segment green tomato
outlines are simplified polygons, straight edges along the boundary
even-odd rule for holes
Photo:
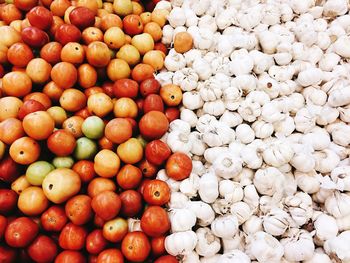
[[[97,116],[91,116],[87,118],[86,118],[83,123],[82,126],[82,131],[85,136],[90,139],[98,139],[102,137],[103,138],[105,125],[102,119]]]
[[[57,168],[71,168],[74,164],[74,159],[72,157],[68,156],[66,157],[55,157],[52,162],[53,165]]]
[[[31,185],[38,186],[42,185],[42,183],[47,174],[54,170],[55,168],[53,165],[48,162],[44,161],[38,161],[29,165],[26,171],[25,175],[27,180]]]
[[[77,140],[77,142],[76,147],[74,151],[74,157],[79,160],[88,159],[92,159],[96,154],[98,150],[96,142],[86,137],[82,137]]]

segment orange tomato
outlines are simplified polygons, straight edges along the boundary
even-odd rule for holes
[[[30,164],[34,162],[39,158],[40,152],[40,147],[38,143],[33,139],[29,137],[21,137],[13,142],[10,147],[9,152],[10,155],[12,159],[16,162],[20,164],[26,165]]]
[[[18,71],[14,71],[16,72],[10,72],[4,75],[3,79],[2,80],[2,90],[9,96],[23,97],[28,94],[29,94],[32,88],[32,82],[30,78],[26,73]]]
[[[110,150],[104,149],[97,153],[94,159],[94,168],[96,172],[99,176],[108,178],[113,177],[118,173],[120,166],[120,160],[117,154]]]
[[[48,138],[52,133],[55,126],[55,123],[52,117],[45,111],[39,111],[28,114],[24,117],[23,122],[23,128],[27,135],[36,140],[43,140]]]

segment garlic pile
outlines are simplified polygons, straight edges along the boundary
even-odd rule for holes
[[[320,263],[327,262],[350,262],[350,63],[350,25],[349,2],[345,0],[173,0],[159,2],[156,8],[170,11],[168,18],[169,24],[164,27],[162,42],[171,45],[177,32],[188,32],[193,38],[194,48],[182,54],[171,48],[165,60],[165,68],[156,77],[162,85],[172,83],[180,86],[184,93],[180,119],[173,122],[168,133],[162,138],[170,147],[172,151],[181,151],[192,157],[193,169],[190,177],[180,182],[169,179],[163,169],[157,176],[168,183],[173,192],[168,207],[173,231],[165,240],[167,253],[181,258],[183,262],[267,262],[271,263],[288,262]]]

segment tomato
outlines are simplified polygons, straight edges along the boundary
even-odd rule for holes
[[[17,250],[14,249],[5,245],[1,245],[0,248],[0,262],[9,263],[16,262],[17,256]]]
[[[111,59],[111,56],[110,51],[108,47],[104,42],[98,41],[93,41],[88,45],[86,53],[86,58],[90,65],[97,67],[103,67],[107,66]]]
[[[121,19],[118,15],[114,14],[107,14],[101,18],[101,25],[100,25],[102,30],[105,31],[109,28],[114,27],[118,27],[122,29],[123,27],[123,23]]]
[[[176,107],[170,107],[165,110],[165,114],[167,118],[169,121],[170,122],[174,121],[175,120],[180,118],[180,110]]]
[[[156,237],[151,239],[151,243],[152,253],[154,256],[158,256],[162,255],[166,253],[165,246],[165,240],[166,236],[159,236],[161,237]]]
[[[44,59],[49,63],[54,64],[58,63],[61,59],[60,56],[62,48],[62,46],[60,43],[56,42],[49,42],[41,48],[40,53],[40,57]]]
[[[120,170],[117,175],[117,182],[120,187],[124,189],[133,189],[137,188],[140,183],[142,179],[142,174],[141,170],[137,167],[133,165],[129,164],[125,164]]]
[[[138,82],[141,82],[146,79],[153,78],[154,68],[151,66],[147,64],[140,63],[133,68],[131,75],[134,80]]]
[[[151,249],[150,243],[147,237],[143,232],[139,231],[134,231],[136,232],[131,232],[127,234],[124,238],[122,242],[121,248],[123,254],[127,260],[137,262],[144,262],[150,253]]]
[[[115,192],[111,191],[104,191],[100,193],[93,197],[91,204],[92,208],[96,214],[104,220],[110,220],[118,215],[119,212],[121,208],[121,200],[119,196]]]
[[[133,80],[129,79],[120,79],[115,82],[114,81],[113,90],[114,95],[118,98],[125,97],[133,98],[137,97],[138,93],[139,86],[137,82]]]
[[[8,223],[8,225],[5,231],[5,238],[6,242],[9,246],[18,248],[27,246],[34,240],[38,233],[39,229],[38,225],[31,219],[27,217],[19,217]]]
[[[104,35],[104,41],[108,46],[109,48],[114,49],[119,49],[124,45],[126,40],[124,32],[118,27],[112,27],[108,29],[107,30]]]
[[[27,44],[23,43],[16,43],[12,45],[11,45],[7,52],[7,58],[9,62],[15,66],[21,67],[25,67],[34,57],[34,55],[31,49]]]
[[[134,138],[131,138],[125,142],[120,144],[117,148],[117,153],[121,160],[125,163],[130,164],[134,164],[138,162],[142,159],[143,155],[143,148],[141,143],[138,139]]]
[[[117,242],[121,241],[128,232],[128,224],[126,220],[120,217],[116,218],[106,222],[103,226],[103,235],[108,241],[113,242]]]
[[[133,36],[139,34],[143,32],[143,25],[141,19],[139,15],[131,14],[126,16],[123,19],[123,29],[125,33],[131,36]]]
[[[171,154],[171,150],[167,144],[160,140],[153,140],[146,145],[145,150],[145,156],[148,161],[154,164],[159,165],[163,164],[170,156]]]
[[[7,218],[4,216],[0,215],[0,240],[2,240],[4,236],[5,231],[7,226]]]
[[[153,262],[155,263],[176,263],[180,262],[176,259],[176,257],[170,255],[167,255],[159,257],[156,261]]]
[[[16,162],[20,164],[30,164],[34,162],[39,158],[40,154],[40,147],[38,143],[36,141],[29,137],[22,137],[13,142],[11,146],[10,145],[9,153],[12,159]]]
[[[32,138],[36,140],[40,140],[47,139],[52,133],[55,127],[55,123],[53,118],[45,111],[38,111],[30,113],[24,117],[23,122],[23,127],[25,132]]]
[[[24,11],[26,11],[30,10],[30,9],[38,4],[38,0],[14,0],[14,3],[16,7]]]
[[[89,113],[93,114],[101,118],[105,116],[110,113],[113,109],[113,102],[111,98],[106,94],[102,93],[96,93],[88,97],[87,105]]]
[[[30,99],[26,101],[25,101],[21,107],[20,108],[18,114],[18,118],[21,120],[23,120],[24,117],[30,113],[32,113],[38,111],[44,111],[45,109],[44,105],[36,100]]]
[[[77,71],[73,64],[66,62],[59,62],[52,68],[51,73],[51,77],[54,82],[60,87],[66,89],[73,87],[73,86],[76,82],[78,77],[77,75],[78,75]]]
[[[121,214],[128,217],[132,217],[137,215],[141,210],[143,205],[142,204],[142,197],[140,193],[134,190],[127,190],[121,193],[120,194],[120,198],[122,203],[121,210]]]
[[[179,152],[177,152],[172,154],[169,158],[166,163],[166,172],[169,177],[175,180],[183,180],[189,176],[192,170],[192,162],[190,158],[186,154]]]
[[[157,111],[151,111],[147,113],[140,119],[139,124],[139,126],[140,132],[143,137],[147,139],[158,139],[162,137],[166,132],[167,131],[169,126],[169,122],[164,113]]]
[[[158,23],[152,22],[150,22],[146,24],[144,28],[144,32],[150,34],[155,42],[160,41],[162,37],[162,30]]]
[[[70,11],[69,18],[70,22],[81,30],[94,25],[95,23],[95,14],[93,11],[86,7],[82,6],[74,8],[71,12]]]
[[[54,262],[57,263],[86,263],[85,256],[81,253],[77,251],[65,250],[64,250],[57,256]],[[58,0],[54,0],[56,1]]]
[[[119,249],[111,248],[103,251],[99,254],[97,259],[97,263],[124,263],[124,259],[122,254],[120,250]]]
[[[12,212],[12,211],[16,206],[17,201],[18,197],[16,193],[12,190],[8,189],[0,189],[0,214],[7,214]]]
[[[18,199],[18,207],[21,212],[26,215],[31,216],[39,215],[48,207],[49,203],[49,202],[44,193],[41,187],[34,186],[30,186],[21,192]]]
[[[22,14],[18,8],[13,4],[7,4],[0,9],[0,14],[1,20],[5,22],[6,24],[10,24],[12,22],[16,20],[20,20],[22,18]]]
[[[97,79],[97,73],[94,67],[86,63],[79,66],[78,71],[78,82],[81,87],[85,88],[89,88],[93,87],[96,83]]]
[[[89,233],[86,239],[86,250],[91,254],[98,254],[105,249],[108,244],[108,241],[103,237],[103,233],[101,229],[96,229]]]
[[[80,160],[73,165],[72,169],[79,175],[82,182],[84,183],[89,182],[95,177],[96,177],[96,174],[94,170],[94,164],[92,161],[84,160]]]
[[[138,109],[137,105],[133,99],[125,97],[121,98],[120,98],[115,101],[113,112],[116,118],[136,118],[138,114]]]
[[[51,12],[47,9],[45,7],[39,6],[37,6],[33,8],[27,13],[27,17],[31,25],[43,30],[46,30],[50,28],[53,22],[53,16]]]
[[[90,197],[93,198],[99,194],[105,191],[110,191],[115,192],[116,190],[116,186],[112,180],[105,178],[99,177],[92,179],[88,186],[87,190]]]
[[[85,244],[87,233],[86,229],[81,226],[78,226],[72,223],[68,223],[68,224],[64,226],[59,236],[59,245],[62,249],[73,250],[81,250],[85,245]]]
[[[82,39],[84,44],[88,45],[93,42],[96,41],[103,41],[103,37],[104,37],[103,33],[99,28],[93,27],[88,27],[82,31]]]
[[[65,212],[70,221],[76,225],[83,225],[87,223],[91,219],[93,215],[92,211],[91,202],[92,201],[90,197],[86,195],[76,195],[68,200],[65,206]]]
[[[2,157],[4,158],[0,160],[0,180],[7,182],[13,182],[20,175],[21,171],[21,166],[17,163],[9,156],[5,156],[7,157]]]
[[[30,26],[22,30],[21,34],[23,42],[34,48],[39,48],[43,46],[49,42],[49,37],[46,32],[38,28]]]
[[[161,97],[164,101],[167,106],[177,106],[181,103],[182,99],[182,92],[180,87],[176,85],[172,84],[166,84],[168,85],[163,85],[160,90],[160,95]]]
[[[141,169],[143,176],[149,178],[153,177],[157,174],[158,170],[158,168],[155,164],[151,163],[146,159],[143,159],[138,165],[139,168]]]
[[[65,45],[70,42],[79,42],[79,41],[81,37],[81,33],[79,29],[74,25],[70,24],[61,24],[57,29],[55,33],[55,40],[63,45]]]
[[[167,213],[162,207],[158,206],[149,206],[144,212],[141,218],[141,225],[142,231],[146,234],[151,237],[158,237],[165,234],[170,228],[170,221]]]
[[[164,55],[167,55],[168,54],[168,50],[167,48],[163,43],[159,42],[157,43],[155,43],[154,50],[158,50],[164,53]]]
[[[52,262],[55,258],[57,254],[57,246],[55,242],[49,237],[44,235],[40,235],[35,239],[27,249],[27,251],[31,259],[37,262]]]
[[[146,113],[150,112],[151,111],[157,111],[164,112],[164,104],[162,98],[157,94],[148,94],[144,100],[143,107],[143,112]]]
[[[75,89],[71,88],[63,91],[59,101],[62,108],[68,111],[75,112],[81,110],[86,106],[87,100],[85,95],[82,91]],[[64,63],[66,62],[61,62]]]
[[[157,179],[153,180],[152,180],[145,184],[143,191],[143,197],[146,202],[151,205],[156,205],[160,206],[164,205],[169,202],[170,198],[170,189],[168,185],[163,181]]]
[[[2,80],[2,90],[9,96],[23,97],[30,93],[32,89],[32,82],[30,78],[25,72],[17,71],[13,71],[4,75],[4,76]]]
[[[41,225],[45,231],[51,231],[58,232],[62,230],[62,229],[66,224],[68,220],[68,218],[66,215],[64,208],[60,206],[54,205],[49,208],[42,214],[40,219]]]
[[[74,64],[78,64],[83,63],[85,56],[85,51],[83,47],[83,46],[78,43],[74,42],[70,42],[66,44],[65,44],[62,49],[61,52],[61,60],[65,62],[73,63]]]
[[[94,162],[94,167],[95,171],[99,176],[109,178],[113,177],[118,173],[120,166],[120,160],[117,154],[110,150],[104,149],[103,149],[95,155]]]
[[[65,130],[61,129],[56,131],[49,136],[47,140],[47,146],[49,150],[57,156],[67,156],[73,153],[74,150],[76,146],[76,140],[73,135],[69,132]]]
[[[115,143],[119,144],[124,142],[131,138],[132,134],[132,126],[129,121],[123,118],[115,118],[108,122],[105,128],[105,136],[110,140]]]

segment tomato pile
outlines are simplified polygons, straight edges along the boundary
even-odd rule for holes
[[[0,5],[0,227],[0,262],[7,262],[131,262],[178,262],[175,258],[165,254],[164,240],[170,228],[170,222],[164,206],[170,199],[170,189],[166,183],[155,178],[159,169],[165,168],[169,177],[178,180],[188,177],[193,168],[189,156],[179,153],[172,154],[170,149],[161,139],[168,129],[169,122],[179,117],[178,107],[182,99],[181,89],[175,85],[160,86],[153,74],[162,68],[167,49],[160,41],[167,14],[166,9],[147,12],[138,0],[117,0],[105,2],[97,0],[10,0]],[[146,4],[151,11],[157,0]]]

